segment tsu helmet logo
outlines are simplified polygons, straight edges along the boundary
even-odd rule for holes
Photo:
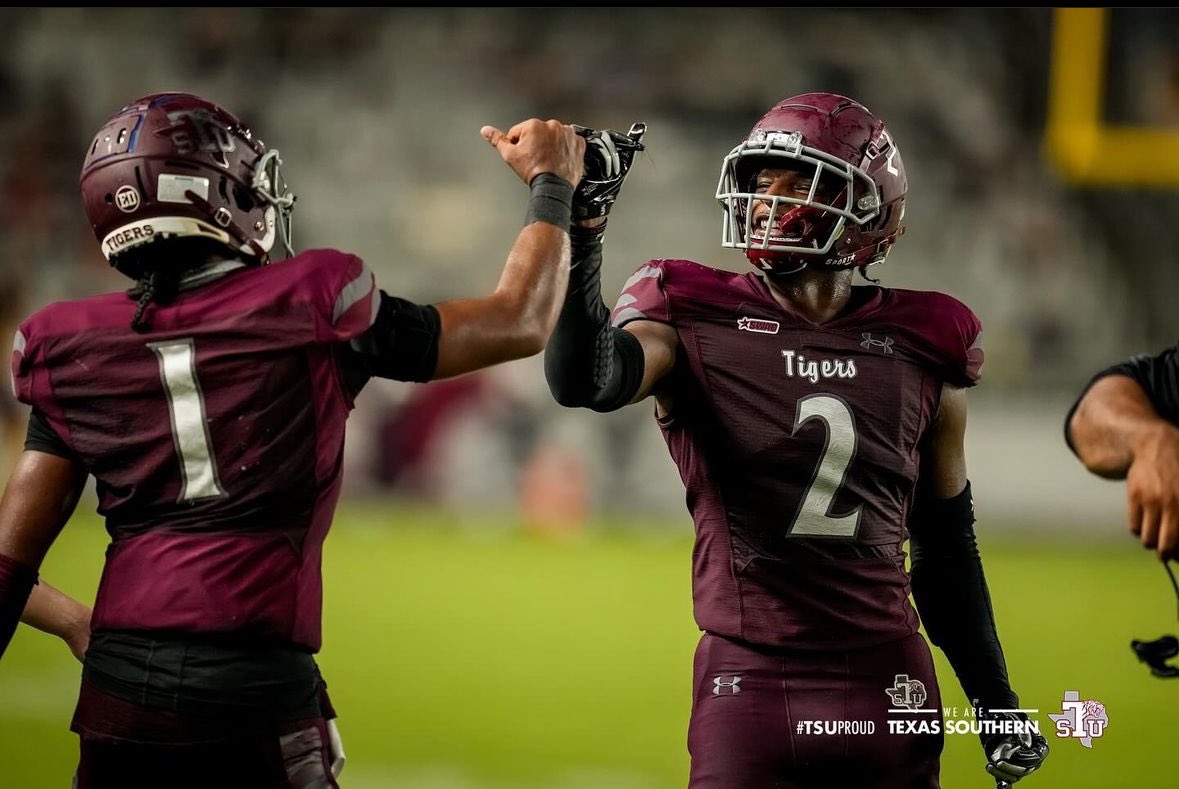
[[[229,129],[220,121],[204,110],[191,110],[187,109],[168,113],[168,119],[177,125],[171,136],[176,153],[182,155],[194,153],[198,151],[222,156],[235,151],[236,143]]]
[[[135,187],[128,185],[122,185],[116,192],[114,198],[116,206],[124,212],[129,213],[134,212],[140,205],[140,196],[138,191]]]

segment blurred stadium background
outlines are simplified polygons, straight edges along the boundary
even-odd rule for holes
[[[1089,477],[1069,455],[1060,435],[1065,410],[1093,371],[1121,357],[1174,344],[1179,325],[1172,296],[1179,282],[1179,12],[1175,9],[424,9],[23,9],[0,12],[0,264],[0,322],[10,327],[43,303],[127,286],[106,267],[82,215],[75,184],[84,144],[114,108],[141,94],[172,89],[200,93],[233,109],[282,153],[297,202],[295,245],[340,247],[365,257],[388,292],[425,302],[491,289],[523,214],[523,187],[477,135],[485,122],[504,127],[531,116],[623,129],[646,120],[649,144],[611,218],[604,289],[610,299],[636,265],[651,257],[681,257],[741,270],[741,254],[720,249],[715,186],[722,157],[777,99],[815,89],[848,94],[888,121],[909,169],[908,231],[878,275],[886,285],[944,290],[966,301],[982,317],[987,363],[973,398],[968,451],[986,565],[1014,682],[1047,731],[1067,688],[1107,705],[1110,729],[1091,749],[1048,735],[1054,753],[1030,787],[1174,787],[1169,748],[1179,735],[1173,691],[1135,664],[1127,642],[1174,630],[1175,605],[1164,574],[1124,531],[1121,486]],[[327,547],[324,669],[334,693],[349,754],[344,788],[411,787],[418,789],[668,789],[685,785],[693,628],[689,599],[691,526],[677,474],[645,405],[604,416],[561,409],[549,400],[539,357],[458,380],[421,386],[373,381],[350,423],[347,495]],[[0,787],[67,787],[77,753],[68,727],[79,671],[62,645],[24,628],[0,666]],[[106,539],[87,499],[43,568],[48,580],[92,601]],[[944,786],[990,787],[974,736],[947,737]],[[23,439],[24,409],[1,399],[6,463]],[[965,705],[951,672],[940,662],[945,703]]]

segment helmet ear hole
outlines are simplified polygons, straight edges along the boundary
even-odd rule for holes
[[[250,190],[241,185],[235,185],[233,192],[233,197],[238,209],[244,212],[251,212],[257,204],[251,195]]]

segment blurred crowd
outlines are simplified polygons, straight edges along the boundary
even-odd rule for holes
[[[966,301],[982,317],[987,361],[983,386],[995,397],[1075,390],[1090,371],[1121,355],[1173,343],[1179,331],[1168,296],[1179,283],[1179,189],[1095,191],[1063,183],[1049,165],[1044,145],[1053,9],[471,9],[224,8],[122,9],[21,8],[0,10],[0,128],[8,145],[0,161],[0,320],[5,328],[48,301],[126,287],[106,266],[84,220],[75,184],[84,146],[109,113],[136,96],[171,89],[199,93],[232,109],[283,155],[286,177],[297,194],[295,248],[330,246],[355,252],[368,260],[386,291],[427,302],[491,289],[522,216],[522,188],[477,135],[485,122],[503,127],[530,116],[625,129],[635,120],[647,121],[649,150],[636,166],[610,223],[604,280],[608,301],[636,266],[651,257],[683,257],[738,270],[747,265],[739,253],[720,249],[720,214],[713,196],[722,158],[765,110],[782,97],[811,90],[845,93],[887,121],[903,153],[911,182],[906,234],[885,264],[870,273],[888,286],[941,289]],[[539,358],[463,379],[420,386],[375,381],[359,400],[351,451],[352,491],[389,491],[437,502],[525,503],[539,522],[580,517],[589,498],[623,510],[670,502],[682,507],[670,460],[649,458],[653,428],[645,405],[597,418],[560,409],[548,398]],[[1110,51],[1109,108],[1123,124],[1179,124],[1179,57],[1173,47],[1179,12],[1131,8],[1114,13]],[[19,445],[25,414],[5,390],[0,400],[5,445]]]

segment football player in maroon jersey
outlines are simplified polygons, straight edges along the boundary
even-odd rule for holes
[[[902,158],[883,122],[854,100],[827,93],[809,93],[777,103],[724,159],[716,197],[723,209],[722,247],[742,250],[757,271],[737,274],[685,260],[652,260],[640,265],[626,283],[611,315],[601,301],[599,280],[605,219],[631,160],[624,156],[608,198],[589,205],[574,199],[573,271],[561,318],[545,353],[546,375],[555,398],[564,405],[609,411],[653,396],[655,417],[684,482],[696,533],[693,561],[694,612],[702,632],[694,665],[694,700],[688,736],[692,789],[764,789],[768,787],[937,787],[942,739],[938,683],[917,612],[932,641],[944,650],[965,691],[997,733],[982,735],[987,770],[1000,782],[1014,782],[1040,767],[1047,743],[1029,724],[1009,683],[973,529],[974,515],[965,461],[966,390],[980,378],[979,320],[964,304],[945,294],[853,285],[854,274],[882,262],[901,233],[907,182]],[[911,536],[911,576],[902,545]]]
[[[314,654],[321,646],[321,550],[340,492],[345,421],[360,390],[372,376],[412,381],[446,378],[540,352],[558,317],[568,275],[570,204],[583,170],[585,142],[570,125],[532,119],[503,132],[488,125],[480,132],[531,190],[524,222],[492,294],[423,306],[382,292],[362,259],[334,249],[314,249],[281,260],[273,251],[290,248],[290,216],[294,200],[281,175],[279,156],[225,109],[190,93],[163,93],[136,99],[107,120],[86,151],[80,182],[87,217],[110,264],[137,282],[132,290],[47,306],[22,323],[16,335],[11,369],[17,398],[32,407],[25,451],[0,502],[0,654],[7,644],[30,595],[24,620],[70,639],[75,652],[85,651],[83,679],[72,727],[82,738],[76,787],[240,787],[244,789],[335,787],[340,755]],[[46,585],[36,586],[39,564],[72,512],[86,476],[93,474],[111,540],[93,613]],[[89,618],[89,649],[77,632]]]

